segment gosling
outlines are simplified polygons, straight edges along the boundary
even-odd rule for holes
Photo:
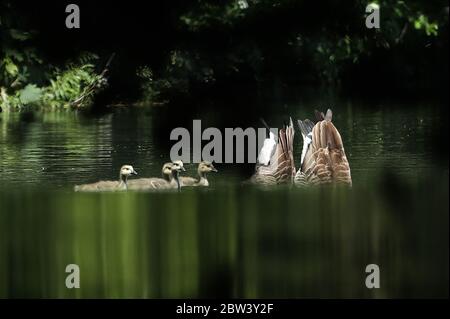
[[[194,187],[199,186],[208,187],[209,183],[207,177],[207,173],[214,172],[218,172],[211,162],[205,161],[203,161],[199,163],[197,171],[198,173],[198,178],[188,177],[183,177],[185,176],[180,177],[180,181],[181,187],[191,186]]]
[[[114,191],[126,191],[128,188],[128,177],[132,175],[137,175],[137,173],[131,165],[123,165],[120,170],[119,179],[118,181],[100,181],[95,183],[78,185],[75,186],[74,189],[75,192],[91,192]]]
[[[180,190],[181,187],[179,179],[179,174],[181,171],[185,171],[183,163],[179,161],[164,163],[162,170],[162,178],[152,177],[154,178],[144,178],[132,180],[128,183],[128,189],[131,190],[145,191],[177,189]]]

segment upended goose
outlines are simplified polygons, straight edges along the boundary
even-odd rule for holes
[[[301,156],[301,163],[300,168],[296,175],[294,180],[295,184],[299,186],[325,184],[337,183],[352,186],[350,167],[344,149],[343,142],[340,134],[332,122],[332,111],[328,109],[326,115],[320,112],[316,111],[316,116],[319,121],[315,124],[307,119],[303,121],[297,121],[303,137],[303,148]]]
[[[206,187],[210,185],[207,179],[207,174],[211,172],[217,172],[217,170],[210,161],[203,161],[199,163],[197,171],[198,173],[198,178],[189,177],[181,176],[180,179],[180,183],[181,187],[191,186],[195,187],[198,186],[202,186]]]
[[[271,132],[269,127],[263,122],[269,133],[269,137],[265,139],[263,146],[258,156],[258,161],[254,175],[250,179],[251,183],[266,185],[273,185],[285,183],[292,183],[296,170],[293,155],[293,149],[294,129],[292,119],[290,119],[290,124],[279,130],[277,139],[275,138],[275,134]]]
[[[162,170],[162,178],[142,178],[129,181],[128,185],[128,189],[131,190],[149,191],[156,190],[180,189],[179,173],[182,171],[185,171],[184,166],[182,161],[173,161],[175,162],[164,163]]]
[[[120,170],[119,179],[118,181],[101,181],[94,183],[89,184],[77,185],[73,188],[77,192],[90,192],[113,191],[122,191],[127,190],[128,177],[132,175],[137,175],[137,173],[131,165],[123,165]]]

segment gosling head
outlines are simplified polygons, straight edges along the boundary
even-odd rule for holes
[[[207,161],[202,161],[201,163],[200,161],[198,168],[198,172],[201,174],[205,174],[211,172],[217,172],[217,170],[213,165],[211,162]]]
[[[181,160],[177,160],[173,162],[172,163],[172,168],[171,166],[172,171],[181,172],[181,171],[185,171],[184,165],[182,161]]]
[[[184,165],[182,161],[181,160],[177,160],[173,162],[172,163],[172,168],[171,166],[173,178],[176,180],[178,191],[181,191],[181,187],[179,179],[179,174],[181,171],[185,171]]]
[[[171,175],[172,169],[172,167],[173,163],[169,162],[171,163],[165,163],[162,168],[162,174],[163,176],[167,176]]]
[[[120,178],[125,180],[131,175],[137,175],[137,173],[131,165],[123,165],[120,170]]]

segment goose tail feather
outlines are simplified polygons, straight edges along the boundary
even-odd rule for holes
[[[315,126],[313,122],[308,119],[304,120],[305,121],[298,120],[298,125],[302,134],[303,140],[303,147],[301,157],[301,165],[303,164],[306,154],[307,151],[312,142],[312,131],[314,127]]]

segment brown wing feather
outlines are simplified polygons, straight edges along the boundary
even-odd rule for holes
[[[341,136],[337,129],[331,121],[331,111],[328,111],[325,119],[317,123],[314,127],[312,133],[312,143],[305,156],[304,162],[301,168],[301,173],[298,173],[296,179],[302,184],[305,180],[310,184],[322,184],[334,182],[351,185],[352,183],[349,163],[346,157]],[[321,115],[324,113],[318,113]]]
[[[315,116],[317,121],[319,122],[325,119],[325,116],[323,112],[319,112],[318,110],[315,110]]]
[[[280,183],[291,182],[293,177],[295,174],[295,166],[293,156],[293,147],[294,129],[292,123],[287,128],[279,129],[278,144],[268,166],[258,166],[255,174],[252,176],[251,181],[255,183],[271,185]]]

